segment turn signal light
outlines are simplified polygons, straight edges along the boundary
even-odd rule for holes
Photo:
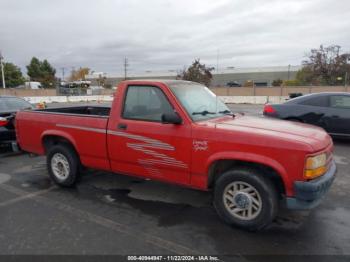
[[[314,179],[323,175],[327,172],[327,167],[323,166],[316,169],[310,170],[305,170],[304,177],[309,180]]]
[[[306,164],[305,168],[304,177],[309,180],[312,179],[316,178],[320,176],[321,176],[327,172],[327,155],[324,153],[311,157],[308,157],[306,160]]]

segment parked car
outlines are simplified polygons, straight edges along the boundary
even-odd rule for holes
[[[292,99],[283,104],[275,105],[265,105],[264,111],[264,115],[277,118],[300,122],[311,124],[324,128],[330,135],[337,137],[350,138],[350,93],[321,93],[302,96]]]
[[[303,93],[290,93],[289,96],[290,100],[291,99],[298,97],[303,96]]]
[[[235,81],[229,81],[231,82],[227,82],[226,85],[226,86],[231,87],[241,87],[242,85]]]
[[[15,146],[16,136],[15,132],[14,119],[16,112],[23,109],[33,109],[33,106],[31,104],[20,98],[14,97],[10,97],[0,96],[0,145],[2,146],[7,145],[11,145]]]
[[[214,205],[218,213],[227,223],[251,230],[259,229],[269,224],[275,217],[281,202],[291,209],[308,209],[316,206],[332,184],[336,171],[335,163],[332,156],[333,148],[332,138],[321,128],[311,126],[235,114],[206,87],[197,83],[171,80],[157,81],[133,81],[120,82],[111,107],[78,107],[23,111],[17,114],[16,121],[18,142],[23,150],[40,155],[46,155],[48,171],[52,180],[60,186],[71,186],[76,183],[82,166],[86,167],[162,181],[206,191],[213,191]]]
[[[25,88],[27,88],[35,90],[41,89],[42,87],[41,83],[39,82],[29,81],[31,82],[25,82]]]

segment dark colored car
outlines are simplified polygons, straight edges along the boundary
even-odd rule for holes
[[[226,86],[231,87],[241,87],[242,85],[235,81],[231,81],[227,83],[226,82]]]
[[[292,99],[283,104],[272,104],[274,105],[266,104],[264,110],[264,115],[281,119],[296,121],[316,125],[325,129],[330,135],[339,137],[350,138],[350,93],[322,93],[306,95]]]
[[[32,109],[33,107],[31,104],[21,98],[0,96],[0,145],[12,144],[16,139],[14,120],[16,112],[23,109]]]

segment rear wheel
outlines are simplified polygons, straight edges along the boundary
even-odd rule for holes
[[[79,177],[79,173],[80,161],[73,148],[68,145],[58,144],[60,145],[55,145],[49,148],[47,156],[47,165],[49,174],[52,180],[57,184],[61,186],[68,187],[74,186],[77,181]]]
[[[229,224],[250,230],[258,230],[263,228],[272,222],[277,213],[278,207],[278,197],[276,189],[272,182],[257,170],[245,168],[231,170],[226,172],[220,176],[215,185],[214,200],[214,205],[219,215]]]

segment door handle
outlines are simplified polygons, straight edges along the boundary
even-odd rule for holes
[[[127,124],[121,123],[119,124],[118,124],[117,128],[119,129],[126,130],[127,128]]]

